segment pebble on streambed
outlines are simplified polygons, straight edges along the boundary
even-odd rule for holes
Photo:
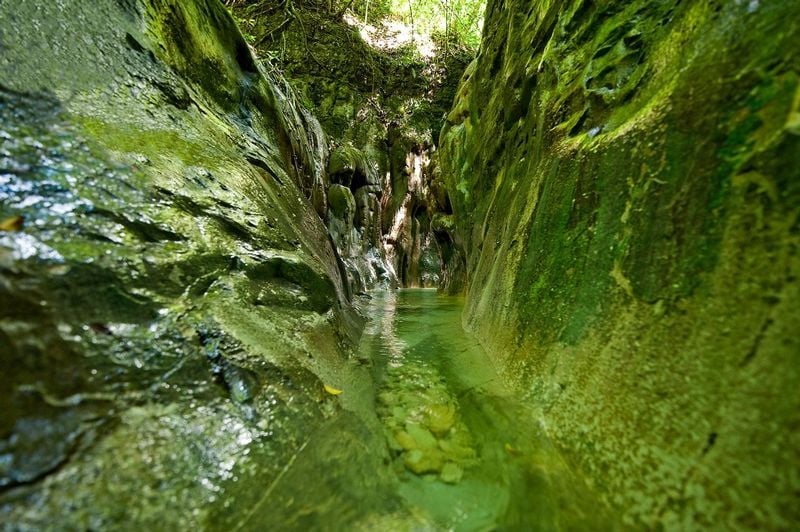
[[[397,368],[397,373],[388,375],[385,391],[379,394],[379,411],[385,426],[389,446],[396,457],[398,466],[417,475],[437,475],[442,482],[453,484],[460,482],[466,469],[475,461],[475,454],[468,429],[459,418],[456,405],[446,388],[437,377],[436,371],[429,367]],[[421,380],[435,384],[420,390],[418,384]]]

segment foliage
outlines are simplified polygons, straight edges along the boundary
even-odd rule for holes
[[[450,43],[476,51],[480,42],[485,4],[485,0],[286,0],[266,3],[260,0],[225,0],[226,6],[237,11],[240,22],[247,38],[252,42],[253,38],[247,32],[248,25],[253,26],[256,18],[280,9],[287,13],[294,12],[294,3],[302,5],[304,9],[312,9],[340,17],[348,10],[359,20],[365,24],[374,24],[388,20],[398,21],[410,27],[416,35],[424,37],[434,37],[437,41],[448,43],[445,49],[449,48]],[[247,13],[248,17],[242,21],[242,13]]]
[[[458,43],[476,51],[480,42],[485,0],[355,0],[351,8],[358,17],[369,22],[384,17],[398,20],[411,27],[417,34],[429,37],[437,33],[444,35],[444,41]]]

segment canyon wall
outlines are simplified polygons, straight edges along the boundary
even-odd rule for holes
[[[373,19],[372,34],[358,27],[361,23],[342,11],[342,7],[320,0],[295,0],[289,5],[260,0],[234,2],[233,11],[266,68],[282,72],[306,107],[315,114],[332,147],[325,190],[330,193],[315,199],[315,206],[328,226],[347,269],[348,278],[356,291],[377,287],[436,287],[444,283],[457,288],[463,280],[463,257],[450,229],[450,207],[445,190],[435,172],[435,147],[438,133],[452,102],[460,75],[475,55],[456,42],[429,41],[431,48],[424,57],[417,45],[400,34],[412,28],[397,28],[382,16]]]
[[[362,409],[359,390],[369,390],[370,374],[349,356],[363,322],[353,309],[343,265],[310,199],[324,194],[327,148],[318,123],[295,102],[286,82],[259,67],[229,13],[218,0],[57,1],[0,3],[0,322],[0,516],[14,530],[140,528],[259,528],[253,523],[302,521],[307,500],[335,509],[362,499],[326,477],[302,492],[272,489],[301,450],[314,457],[292,471],[301,476],[339,460],[362,474],[378,506],[392,499],[380,493],[380,453],[362,454],[352,442],[386,449],[379,431],[366,428],[375,414]]]
[[[466,74],[441,136],[440,161],[467,256],[468,276],[466,326],[480,336],[508,377],[541,411],[551,436],[627,524],[648,528],[790,529],[800,518],[797,494],[800,489],[800,321],[797,255],[800,231],[800,3],[779,1],[633,2],[489,0],[481,52]]]

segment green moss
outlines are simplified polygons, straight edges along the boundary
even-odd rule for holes
[[[339,218],[345,220],[349,219],[351,220],[355,213],[355,200],[352,193],[348,188],[341,185],[333,184],[328,190],[328,198],[332,213]]]
[[[111,123],[88,116],[76,117],[76,122],[80,124],[83,135],[91,139],[99,145],[111,150],[122,152],[147,154],[151,156],[178,159],[185,165],[217,166],[208,142],[204,142],[187,140],[186,135],[173,129],[145,129],[135,124],[126,125],[122,122]]]
[[[258,70],[246,44],[230,14],[211,5],[209,0],[181,4],[162,0],[152,0],[148,5],[147,14],[152,41],[159,43],[156,54],[166,63],[207,92],[221,108],[227,111],[234,111],[241,102],[243,91],[247,85],[246,76],[257,74]]]
[[[798,16],[796,7],[787,5],[650,2],[510,2],[489,4],[482,51],[463,82],[441,137],[440,166],[453,203],[456,225],[468,251],[469,289],[464,321],[484,339],[511,379],[546,409],[546,422],[567,451],[633,526],[689,528],[719,523],[777,528],[799,517],[785,504],[793,488],[779,472],[779,463],[800,463],[797,455],[772,447],[768,451],[742,441],[783,441],[796,436],[796,426],[780,413],[790,404],[786,361],[796,359],[796,345],[786,334],[798,319],[797,308],[779,316],[772,311],[779,298],[790,297],[797,268],[789,226],[796,226],[797,209],[777,196],[797,197],[796,137],[786,131],[797,103],[797,62],[800,40],[782,21]],[[759,379],[744,377],[742,368],[756,358],[763,360]],[[762,347],[762,328],[776,331],[769,347]],[[713,446],[723,427],[731,443],[723,448]],[[749,394],[772,396],[756,406]],[[782,419],[768,428],[755,419]],[[680,501],[663,493],[684,493]],[[736,472],[722,465],[737,462]],[[755,296],[762,288],[773,296]]]

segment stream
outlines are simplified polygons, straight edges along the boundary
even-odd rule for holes
[[[475,338],[465,333],[461,324],[463,298],[442,296],[433,290],[407,289],[374,293],[368,309],[370,320],[359,347],[360,355],[371,360],[377,388],[377,410],[393,459],[392,465],[399,479],[397,492],[423,524],[422,529],[473,530],[580,530],[612,528],[586,486],[573,475],[546,437],[535,412],[504,385],[492,363]]]
[[[267,482],[257,468],[230,483],[228,510],[208,523],[209,529],[240,531],[281,530],[462,531],[517,530],[523,531],[608,530],[618,529],[587,485],[574,473],[549,440],[536,410],[506,385],[476,339],[462,330],[463,297],[439,295],[435,290],[407,289],[375,292],[358,306],[369,318],[353,362],[361,367],[361,377],[349,382],[336,382],[324,404],[338,408],[322,426],[311,426],[294,445],[277,455],[253,456],[255,463],[283,464],[279,474]]]

